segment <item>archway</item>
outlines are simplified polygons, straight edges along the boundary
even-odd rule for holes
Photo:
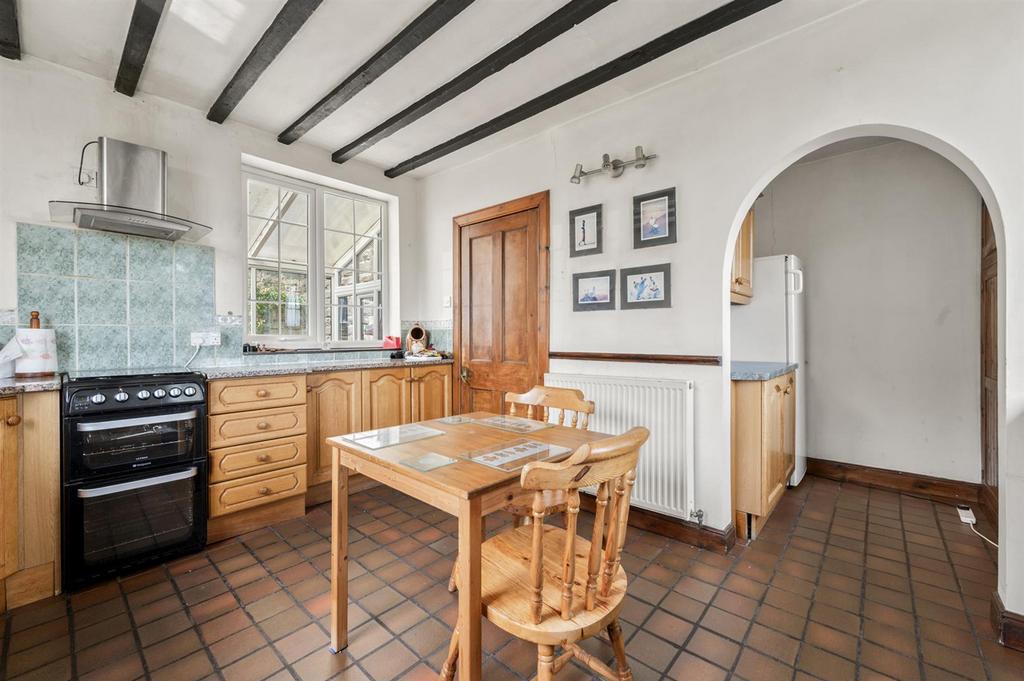
[[[1005,298],[1004,229],[999,203],[990,185],[975,164],[952,145],[928,133],[900,126],[878,124],[855,126],[834,131],[817,137],[795,148],[764,171],[739,205],[732,224],[723,263],[723,321],[725,345],[723,356],[728,367],[732,352],[728,345],[733,333],[728,291],[732,280],[733,249],[739,236],[742,223],[758,197],[774,181],[797,162],[811,153],[837,143],[867,137],[883,137],[910,143],[924,148],[936,154],[964,174],[976,190],[988,212],[998,254],[998,283],[997,330],[998,348],[996,364],[998,371],[996,418],[998,423],[996,441],[1001,444],[1005,442],[1006,425],[1005,334]],[[999,524],[1005,526],[1004,516]]]

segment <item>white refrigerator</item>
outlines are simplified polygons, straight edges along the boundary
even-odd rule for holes
[[[806,471],[806,374],[804,347],[804,278],[799,258],[794,255],[779,255],[755,258],[753,262],[753,296],[747,305],[731,305],[731,345],[732,361],[748,361],[797,363],[796,382],[797,391],[795,437],[795,469],[789,484],[796,486],[802,480]]]

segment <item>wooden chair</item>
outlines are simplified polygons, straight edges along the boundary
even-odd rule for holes
[[[509,415],[530,418],[540,418],[547,423],[550,417],[550,410],[557,409],[557,421],[558,425],[565,425],[568,417],[570,427],[589,430],[589,420],[595,409],[594,402],[585,399],[582,391],[574,389],[543,386],[536,386],[529,391],[521,394],[509,393],[505,397]],[[532,513],[533,496],[529,494],[522,494],[513,499],[501,509],[513,515],[515,526],[523,525]],[[548,493],[546,514],[564,513],[566,509],[566,500],[562,490]],[[449,593],[456,590],[456,575],[457,567],[453,567],[448,586]]]
[[[626,533],[631,494],[640,447],[647,441],[649,431],[639,426],[622,435],[583,445],[562,463],[533,462],[523,467],[520,485],[534,494],[532,523],[496,535],[482,545],[481,562],[483,616],[508,633],[538,645],[538,681],[549,681],[574,657],[608,681],[632,680],[618,617],[627,590],[627,577],[619,561]],[[579,489],[598,484],[592,538],[588,541],[576,535],[579,506]],[[545,525],[545,491],[563,490],[569,502],[565,529]],[[616,670],[587,652],[577,643],[606,629],[615,654]],[[440,677],[446,681],[454,679],[457,664],[459,627],[457,623]],[[563,651],[555,656],[557,646]]]

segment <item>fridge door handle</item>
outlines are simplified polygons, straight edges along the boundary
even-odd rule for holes
[[[804,278],[802,270],[796,269],[789,272],[793,275],[793,282],[792,289],[788,292],[798,294],[803,293],[804,287]]]

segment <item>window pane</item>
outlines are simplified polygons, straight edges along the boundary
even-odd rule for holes
[[[282,270],[281,275],[281,302],[289,304],[299,304],[304,305],[308,303],[308,281],[305,268],[299,270]]]
[[[287,303],[281,306],[281,335],[293,335],[302,336],[306,335],[308,306],[303,304],[291,303]]]
[[[379,307],[362,306],[359,308],[360,316],[360,325],[359,329],[360,335],[359,340],[377,340],[381,338],[380,330],[381,326],[380,324],[381,314]]]
[[[308,210],[308,196],[303,192],[297,192],[282,188],[281,197],[281,209],[282,215],[280,219],[287,222],[305,225],[309,225]]]
[[[277,261],[279,251],[277,222],[260,218],[248,218],[248,253],[252,257]]]
[[[348,198],[329,193],[325,193],[324,198],[324,226],[328,229],[345,232],[353,232],[353,201]]]
[[[354,327],[355,312],[353,308],[342,306],[336,308],[336,317],[337,321],[335,341],[350,341],[355,340]]]
[[[272,270],[264,268],[251,268],[250,271],[254,278],[253,284],[253,288],[251,292],[252,300],[259,301],[267,301],[277,303],[280,299],[280,285],[279,274],[276,268]]]
[[[355,201],[354,209],[355,219],[355,231],[357,235],[365,235],[380,236],[381,212],[381,205],[376,203],[369,203],[361,201]]]
[[[355,277],[355,273],[351,270],[340,270],[336,277],[336,285],[339,287],[350,287],[354,281]]]
[[[308,257],[308,228],[304,227],[286,224],[281,224],[279,228],[280,232],[280,242],[281,258],[282,262],[301,263],[306,264]]]
[[[362,290],[376,288],[380,289],[381,282],[381,278],[378,273],[359,271],[357,281],[357,290]]]
[[[351,267],[352,249],[354,239],[351,234],[344,233],[331,230],[325,230],[325,266],[330,268]]]
[[[250,179],[248,183],[248,198],[247,209],[249,216],[276,217],[278,206],[278,189],[276,185]]]
[[[251,333],[256,334],[279,334],[278,314],[279,306],[275,303],[250,303],[250,325]]]
[[[376,272],[381,270],[380,256],[381,250],[379,241],[375,239],[362,239],[359,245],[357,268],[361,272],[369,271]]]

